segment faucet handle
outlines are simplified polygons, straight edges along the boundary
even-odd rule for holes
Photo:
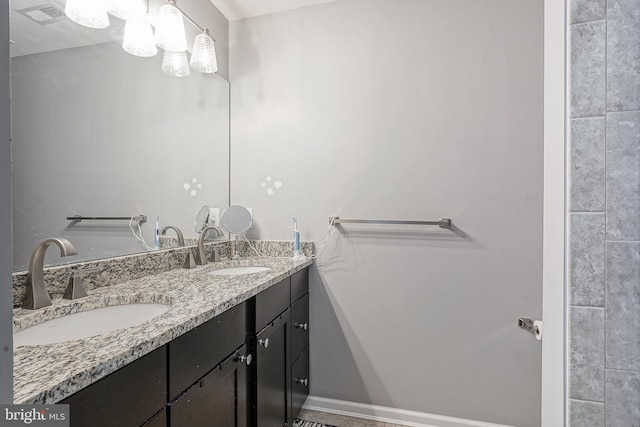
[[[211,261],[214,262],[220,262],[221,260],[221,258],[218,250],[214,248],[212,252]]]
[[[183,264],[183,268],[188,269],[192,269],[196,267],[196,262],[194,259],[192,252],[189,250],[186,256],[185,260]]]
[[[82,273],[90,272],[98,270],[97,268],[79,271],[74,266],[71,273],[68,285],[63,295],[63,299],[68,299],[72,300],[77,299],[88,296],[87,292],[82,285]]]

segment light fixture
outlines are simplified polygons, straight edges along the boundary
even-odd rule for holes
[[[124,20],[139,20],[144,18],[146,14],[147,8],[145,0],[108,0],[107,5],[107,12],[114,16]]]
[[[191,69],[204,73],[215,73],[218,69],[216,56],[214,42],[209,33],[208,29],[205,28],[202,33],[197,35],[194,40],[190,63]]]
[[[187,47],[184,25],[183,20],[183,15],[176,5],[175,0],[170,0],[167,4],[160,7],[157,24],[155,34],[155,42],[157,46],[169,51],[178,52],[186,51]]]
[[[190,65],[193,70],[204,73],[215,73],[218,69],[215,48],[215,41],[211,36],[207,28],[201,27],[178,7],[175,0],[167,0],[166,4],[160,7],[156,28],[154,33],[148,21],[148,14],[149,0],[67,0],[64,13],[72,20],[84,26],[95,28],[106,28],[109,24],[108,13],[126,21],[122,47],[127,52],[136,56],[147,57],[156,55],[158,50],[156,45],[164,50],[162,70],[169,75],[181,77],[190,75]],[[201,32],[194,39],[191,61],[187,59],[187,45],[183,18],[185,18]]]
[[[165,50],[162,66],[162,71],[172,76],[179,77],[185,77],[190,75],[190,70],[187,58],[186,51],[176,52]]]
[[[146,18],[143,19],[131,20],[126,21],[124,33],[124,38],[122,46],[125,51],[133,55],[141,57],[151,57],[156,55],[158,51],[154,41],[154,37],[152,27]]]
[[[65,7],[65,13],[68,18],[81,25],[92,28],[105,28],[109,26],[109,19],[107,13],[106,4],[106,0],[67,0]]]

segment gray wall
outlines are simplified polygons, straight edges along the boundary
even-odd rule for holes
[[[65,218],[70,215],[109,216],[148,215],[150,221],[142,226],[146,242],[152,246],[156,215],[160,215],[161,225],[177,225],[187,237],[196,235],[193,225],[200,206],[227,207],[229,194],[229,84],[219,76],[194,72],[187,78],[170,77],[161,71],[162,57],[140,58],[126,54],[116,42],[12,58],[13,122],[14,270],[26,270],[31,253],[38,242],[47,237],[66,237],[77,247],[79,256],[60,259],[58,251],[48,251],[46,263],[101,258],[145,251],[142,244],[134,238],[126,221],[72,223]]]
[[[570,36],[571,44],[571,92],[570,243],[570,364],[570,418],[572,427],[625,426],[640,425],[640,242],[640,98],[639,86],[640,2],[624,0],[596,1],[592,0],[572,0]]]
[[[12,266],[11,233],[11,164],[10,141],[10,79],[9,48],[9,8],[7,2],[0,2],[0,161],[0,237],[0,285],[0,338],[0,403],[9,403],[13,401],[12,396],[12,363],[13,359],[12,328],[11,278]]]
[[[536,1],[484,0],[433,1],[417,0],[345,0],[288,12],[230,22],[232,101],[231,203],[253,207],[256,224],[254,235],[267,239],[291,239],[292,217],[297,215],[303,239],[323,243],[330,214],[354,218],[428,219],[450,216],[457,228],[454,232],[432,228],[349,226],[334,234],[311,276],[311,394],[317,396],[518,426],[540,426],[540,343],[515,327],[518,316],[541,316],[542,194],[542,2]]]

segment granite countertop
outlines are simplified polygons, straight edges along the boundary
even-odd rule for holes
[[[247,258],[242,260],[213,263],[190,270],[178,269],[92,290],[86,298],[71,301],[55,299],[52,306],[37,310],[14,309],[14,332],[29,326],[61,315],[105,306],[139,302],[168,303],[172,308],[164,314],[135,326],[84,339],[40,346],[21,346],[14,349],[14,402],[40,404],[55,403],[161,346],[212,318],[239,304],[294,273],[310,265],[311,261],[294,261],[290,258]],[[206,273],[213,270],[238,265],[256,265],[273,267],[267,271],[253,274],[230,276],[215,276]]]

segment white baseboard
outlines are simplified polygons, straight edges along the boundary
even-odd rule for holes
[[[484,422],[424,413],[381,406],[364,404],[355,402],[337,400],[313,396],[309,396],[304,405],[304,409],[360,418],[382,422],[399,424],[414,427],[512,427],[510,426]]]

